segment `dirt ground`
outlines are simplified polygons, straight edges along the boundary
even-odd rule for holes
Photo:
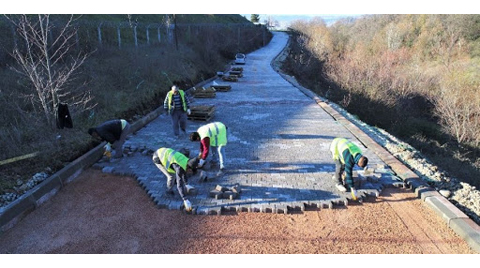
[[[188,215],[181,212],[157,208],[144,191],[133,178],[105,174],[97,170],[89,169],[40,207],[36,209],[14,227],[0,236],[0,254],[17,253],[70,253],[74,254],[103,253],[206,254],[233,254],[237,253],[252,254],[371,254],[399,254],[474,253],[465,242],[452,231],[443,221],[409,190],[401,189],[388,189],[374,202],[333,209],[326,209],[295,214],[241,213],[234,215]]]

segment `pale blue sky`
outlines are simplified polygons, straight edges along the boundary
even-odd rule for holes
[[[315,17],[320,17],[328,24],[332,23],[336,20],[340,18],[351,17],[357,17],[362,15],[360,14],[259,14],[260,18],[260,22],[262,23],[270,17],[274,20],[278,21],[282,27],[279,28],[284,28],[294,21],[299,20],[310,20]],[[239,14],[250,20],[252,14]],[[258,13],[253,13],[256,14]]]

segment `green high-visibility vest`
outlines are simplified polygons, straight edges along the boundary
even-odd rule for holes
[[[213,122],[215,123],[210,123],[199,128],[197,131],[199,133],[200,139],[207,137],[211,138],[210,139],[210,146],[225,146],[227,143],[227,137],[226,128],[224,124],[220,122]]]
[[[355,158],[355,156],[361,152],[360,148],[357,146],[352,142],[344,138],[335,138],[332,143],[330,147],[330,151],[332,152],[333,159],[335,160],[340,159],[341,163],[345,164],[345,160],[343,157],[343,151],[348,149],[351,155]]]
[[[171,164],[175,163],[179,165],[185,170],[187,170],[188,158],[184,155],[172,149],[168,148],[160,148],[155,152],[159,159],[162,165],[166,168],[169,173],[175,173],[175,170],[171,168]]]
[[[178,90],[182,100],[183,111],[187,111],[186,101],[185,98],[185,94],[183,90]],[[169,112],[171,110],[171,106],[173,94],[173,90],[172,90],[168,92],[168,108]]]

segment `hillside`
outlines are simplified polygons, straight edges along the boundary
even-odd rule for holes
[[[34,25],[43,24],[49,33],[46,37],[52,38],[60,36],[61,30],[70,17],[66,15],[41,16],[41,21],[35,16],[7,16],[0,20],[0,31],[3,37],[0,43],[2,47],[0,70],[0,110],[0,157],[1,165],[0,195],[9,195],[1,200],[2,204],[8,203],[41,181],[31,177],[38,172],[40,177],[48,176],[97,145],[87,133],[87,129],[109,119],[124,118],[131,122],[162,105],[165,94],[173,83],[187,89],[225,69],[238,51],[246,53],[258,49],[269,42],[271,35],[264,27],[254,25],[240,15],[124,15],[92,15],[74,16],[64,33],[65,46],[58,45],[50,47],[50,51],[59,51],[59,57],[49,63],[51,68],[38,71],[40,79],[34,81],[13,56],[14,44],[19,45],[20,56],[29,59],[25,43],[35,46],[34,42],[18,42],[23,39],[21,33],[11,22]],[[68,103],[73,121],[73,128],[58,129],[55,124],[55,101]],[[56,75],[61,74],[74,63],[81,63],[66,82]],[[49,93],[46,74],[50,74],[62,85]],[[22,156],[28,156],[23,160],[7,162]],[[47,90],[39,94],[38,88]],[[56,95],[58,99],[52,99],[52,95]],[[42,48],[34,48],[41,52]]]

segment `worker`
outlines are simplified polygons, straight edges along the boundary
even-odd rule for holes
[[[172,123],[173,130],[175,137],[179,138],[179,126],[183,134],[186,134],[187,114],[190,115],[191,111],[189,107],[189,101],[188,97],[183,90],[181,90],[174,84],[169,92],[168,92],[164,101],[164,109],[166,110],[167,114],[171,115]]]
[[[210,151],[210,147],[213,147],[212,154],[212,162],[216,163],[219,161],[220,165],[220,169],[222,172],[225,168],[225,155],[224,148],[227,143],[227,127],[223,123],[219,122],[214,122],[202,126],[195,132],[190,133],[190,141],[200,141],[200,148],[199,161],[198,168],[202,168],[208,156]]]
[[[362,168],[366,167],[368,163],[368,158],[363,155],[359,147],[352,142],[344,138],[335,138],[330,146],[330,150],[332,154],[333,159],[336,165],[336,169],[333,178],[337,183],[336,186],[339,191],[344,192],[350,190],[353,198],[356,199],[357,197],[357,193],[354,186],[353,176],[352,171],[355,164]]]
[[[130,124],[126,120],[122,119],[116,119],[107,121],[96,127],[88,129],[88,133],[95,139],[101,141],[106,141],[107,143],[105,146],[105,154],[110,155],[114,158],[119,158],[123,157],[123,146],[126,140],[128,134],[130,134]]]
[[[155,151],[152,158],[154,163],[167,178],[167,185],[166,194],[170,196],[174,196],[173,187],[176,183],[178,192],[183,201],[186,210],[191,212],[192,208],[191,202],[186,197],[186,193],[193,187],[187,184],[186,172],[190,169],[194,175],[197,171],[198,159],[196,158],[189,159],[182,151],[175,151],[174,149],[162,147]],[[172,174],[175,174],[175,181],[174,179]]]

